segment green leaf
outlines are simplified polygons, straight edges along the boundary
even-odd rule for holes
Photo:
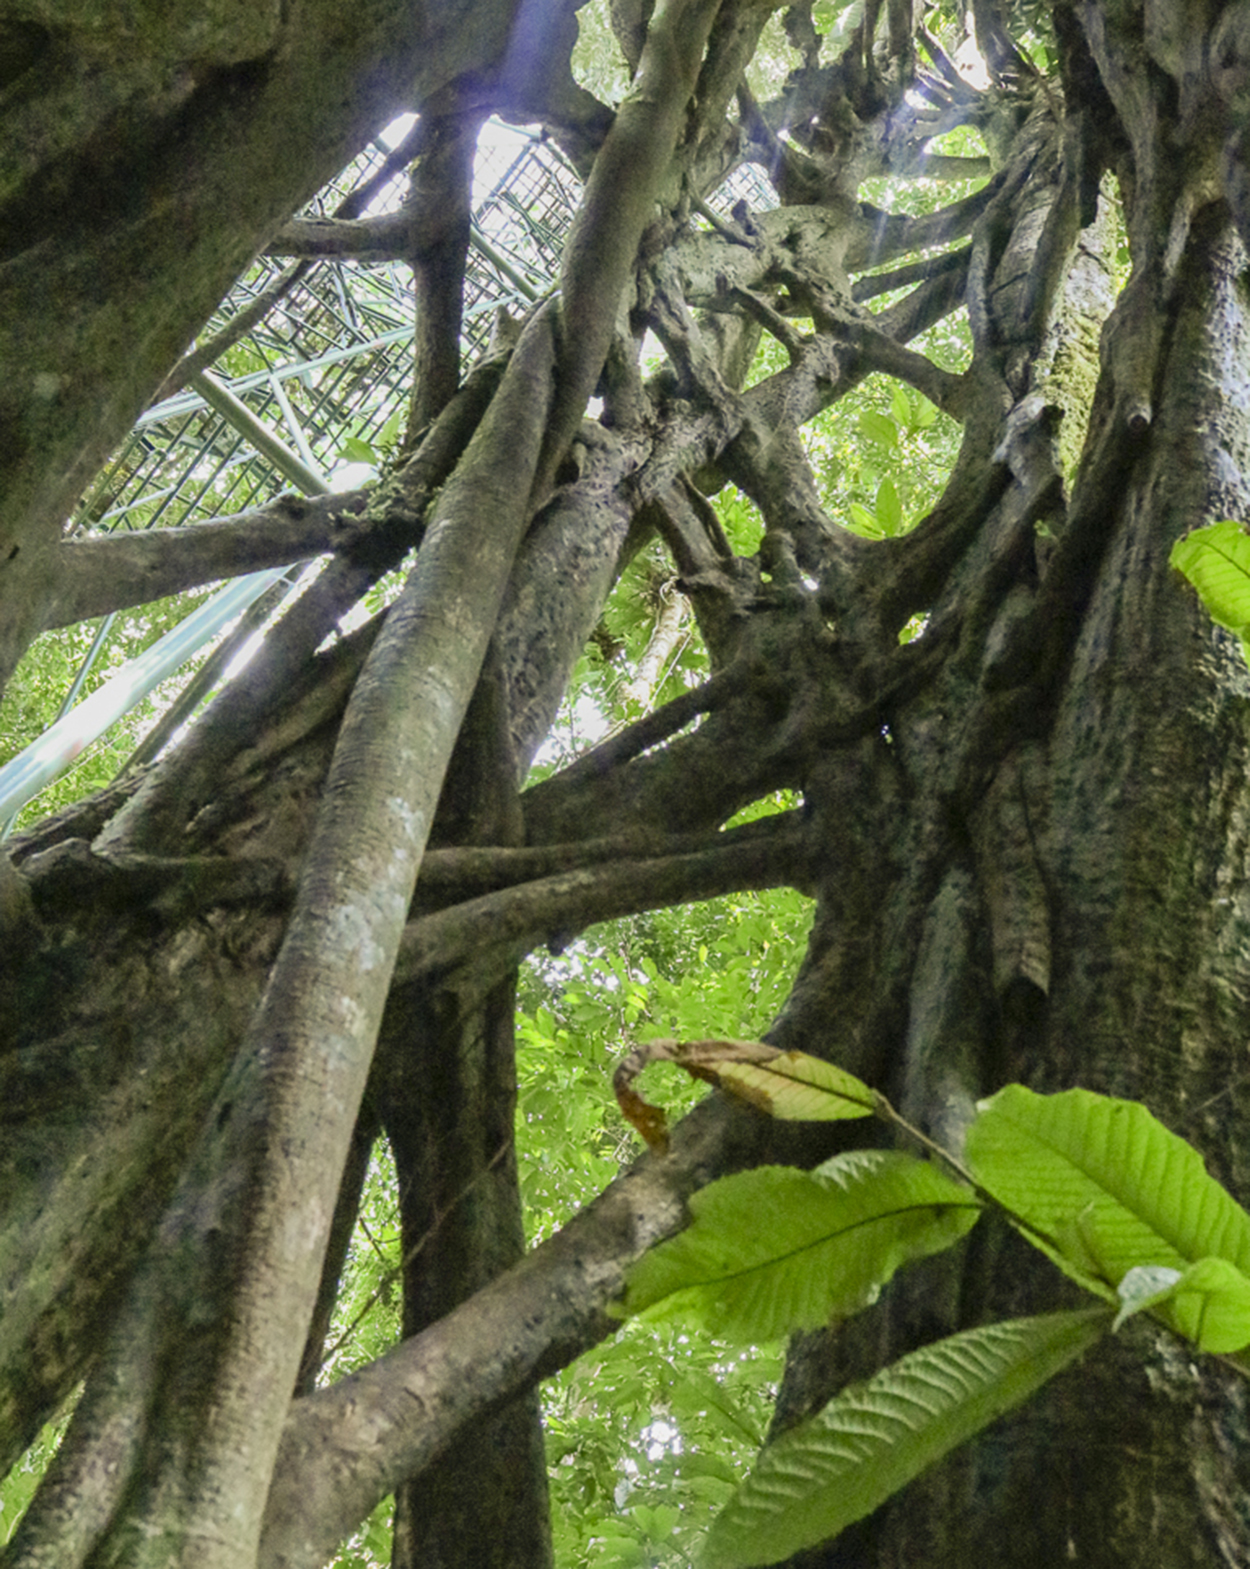
[[[815,1418],[787,1432],[761,1454],[758,1464],[714,1523],[704,1546],[701,1569],[741,1569],[782,1561],[798,1551],[832,1537],[865,1516],[935,1462],[1027,1398],[1104,1335],[1111,1320],[1104,1310],[1092,1309],[1010,1321],[961,1333],[910,1354],[866,1382],[843,1391]]]
[[[631,1536],[609,1536],[605,1534],[596,1541],[596,1564],[604,1569],[646,1569],[650,1559],[642,1544]]]
[[[725,1485],[722,1488],[708,1490],[724,1498],[726,1490],[732,1491],[740,1479],[740,1472],[717,1455],[698,1451],[682,1453],[680,1461],[680,1473],[683,1479],[706,1478]]]
[[[848,8],[853,0],[818,0],[812,12],[815,22],[819,25],[829,25],[842,12]]]
[[[356,436],[346,436],[340,444],[340,455],[351,461],[376,465],[378,458],[372,445]]]
[[[639,1504],[632,1507],[628,1512],[636,1521],[647,1539],[654,1543],[661,1543],[671,1536],[680,1518],[680,1510],[672,1505],[655,1505]]]
[[[872,1115],[877,1105],[874,1092],[859,1079],[827,1062],[801,1052],[781,1050],[759,1042],[722,1039],[680,1040],[661,1038],[637,1044],[618,1066],[612,1081],[621,1112],[652,1147],[664,1148],[667,1140],[667,1120],[662,1110],[643,1100],[634,1086],[639,1075],[651,1061],[671,1061],[686,1070],[691,1076],[713,1084],[778,1119],[820,1121],[860,1118]]]
[[[896,447],[898,440],[898,429],[893,420],[883,414],[873,411],[868,411],[861,415],[858,422],[861,433],[869,440],[888,448]]]
[[[1187,1265],[1209,1256],[1221,1257],[1250,1273],[1250,1217],[1206,1171],[1199,1153],[1159,1123],[1143,1105],[1077,1089],[1046,1097],[1012,1084],[984,1103],[969,1131],[965,1157],[978,1181],[1001,1203],[1046,1235],[1042,1240],[1031,1236],[1068,1274],[1095,1291],[1117,1286],[1133,1267],[1148,1265],[1184,1271]]]
[[[859,503],[852,501],[849,505],[849,510],[855,527],[861,532],[873,538],[881,538],[881,530],[875,514]]]
[[[912,416],[911,403],[907,392],[901,385],[895,384],[891,390],[890,408],[892,417],[899,428],[908,429],[912,424]]]
[[[730,1434],[737,1441],[745,1440],[757,1448],[763,1441],[763,1433],[749,1415],[715,1378],[696,1368],[687,1368],[665,1386],[668,1403],[676,1418],[700,1418]],[[683,1456],[683,1463],[688,1462],[691,1456]]]
[[[811,1329],[865,1308],[904,1262],[949,1248],[973,1226],[982,1208],[970,1194],[933,1166],[897,1151],[864,1151],[839,1155],[811,1174],[787,1167],[764,1167],[714,1182],[691,1199],[693,1222],[685,1232],[651,1250],[630,1271],[623,1311],[652,1319],[693,1318],[714,1334],[748,1341],[772,1339],[796,1329]]]
[[[375,444],[383,448],[390,447],[396,442],[403,424],[407,417],[408,411],[405,406],[400,406],[387,420],[378,433]]]
[[[897,488],[891,479],[887,478],[880,483],[876,498],[876,517],[882,532],[888,537],[893,537],[900,531],[902,524],[902,507]]]
[[[761,1046],[758,1060],[736,1060],[727,1053],[713,1058],[700,1058],[701,1074],[727,1091],[745,1099],[779,1120],[820,1121],[855,1119],[872,1115],[876,1105],[873,1091],[861,1079],[830,1063],[800,1051],[784,1052]]]
[[[1250,539],[1241,523],[1225,520],[1192,531],[1173,546],[1169,563],[1184,574],[1197,591],[1208,613],[1216,623],[1240,636],[1244,647],[1250,632]]]
[[[1120,1281],[1119,1292],[1123,1305],[1112,1327],[1118,1328],[1125,1319],[1141,1311],[1152,1311],[1203,1351],[1215,1353],[1233,1353],[1250,1345],[1250,1279],[1226,1259],[1211,1257],[1201,1259],[1182,1273],[1156,1266],[1136,1267]]]

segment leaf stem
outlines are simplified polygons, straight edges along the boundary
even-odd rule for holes
[[[898,1112],[883,1094],[873,1090],[873,1110],[879,1119],[894,1127],[941,1161],[962,1181],[968,1185],[982,1204],[1000,1214],[1018,1231],[1042,1251],[1049,1249],[1062,1255],[1065,1251],[1053,1237],[1004,1203],[977,1181],[971,1171],[951,1152],[930,1138]],[[1091,1275],[1091,1279],[1104,1289],[1100,1292],[1093,1284],[1085,1283],[1091,1295],[1103,1295],[1108,1301],[1118,1301],[1118,1296],[1112,1283]],[[1245,1376],[1250,1380],[1250,1369],[1242,1369]]]

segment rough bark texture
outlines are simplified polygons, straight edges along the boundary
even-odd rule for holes
[[[437,1321],[523,1257],[524,1227],[513,1147],[515,974],[507,974],[482,999],[472,985],[457,987],[454,971],[443,985],[403,988],[380,1040],[374,1099],[396,1160],[405,1266],[403,1332],[411,1336]],[[429,1467],[402,1485],[396,1494],[394,1569],[474,1563],[540,1569],[551,1561],[545,1463],[536,1391],[469,1430]],[[490,657],[450,766],[433,839],[456,845],[516,843],[522,832],[502,674],[497,658]]]
[[[990,85],[973,89],[906,5],[870,6],[840,58],[820,57],[809,6],[788,16],[800,61],[780,102],[759,104],[743,80],[767,8],[699,0],[611,8],[636,85],[615,115],[570,79],[571,6],[301,4],[173,8],[167,19],[114,29],[89,6],[28,6],[0,27],[0,674],[41,627],[217,576],[223,540],[237,542],[236,572],[332,547],[334,562],[182,745],[155,767],[14,841],[0,889],[0,1461],[11,1464],[85,1377],[87,1393],[4,1565],[314,1566],[390,1491],[397,1492],[396,1566],[544,1565],[550,1554],[535,1388],[613,1327],[603,1312],[632,1257],[682,1224],[684,1200],[710,1177],[765,1157],[811,1161],[826,1148],[713,1105],[549,1242],[524,1257],[513,1149],[512,986],[520,957],[612,914],[785,882],[815,896],[815,928],[775,1040],[836,1057],[939,1138],[957,1141],[977,1098],[1014,1079],[1044,1091],[1075,1085],[1146,1101],[1240,1198],[1250,1194],[1250,1082],[1242,1068],[1250,977],[1250,681],[1236,643],[1208,624],[1167,556],[1194,524],[1250,513],[1248,7],[1070,0],[1052,9],[1056,71],[1046,81],[1016,48],[1014,8],[981,0],[972,8]],[[249,259],[379,124],[409,106],[424,113],[406,247],[419,281],[414,430],[396,472],[334,521],[321,506],[143,541],[57,542],[72,500]],[[1241,1565],[1250,1560],[1250,1418],[1244,1384],[1165,1337],[1139,1328],[797,1566],[820,1569]],[[588,177],[561,284],[512,350],[460,382],[456,325],[471,126],[493,109],[542,120]],[[622,563],[658,536],[711,652],[707,682],[518,794]],[[959,1327],[1064,1301],[1050,1266],[989,1226],[955,1256],[929,1262],[848,1327],[796,1342],[777,1406],[782,1428],[898,1353]],[[946,494],[905,538],[866,540],[827,516],[799,427],[874,372],[901,379],[964,426]],[[351,1378],[318,1390],[314,1377],[369,1144],[380,1128],[396,1152],[404,1230],[404,1343]],[[858,200],[865,178],[925,171],[924,138],[962,122],[982,129],[989,160],[931,160],[931,176],[993,172],[983,189],[923,218],[886,214]],[[417,567],[390,615],[317,654],[337,618],[418,539]],[[705,201],[744,158],[767,171],[781,207],[722,215]],[[727,479],[753,499],[766,527],[756,554],[735,556],[714,510]],[[962,305],[974,352],[959,375],[907,345]],[[781,788],[803,792],[803,810],[722,834],[737,809]],[[746,387],[752,348],[767,333],[788,363]],[[352,214],[325,242],[377,254]],[[1120,210],[1132,269],[1118,297],[1112,279]],[[663,368],[643,379],[644,334],[664,345]]]

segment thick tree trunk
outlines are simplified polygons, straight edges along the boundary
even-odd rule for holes
[[[912,984],[908,1056],[892,1073],[918,1119],[949,1132],[952,1088],[967,1097],[1016,1080],[1046,1091],[1079,1085],[1141,1099],[1204,1152],[1209,1168],[1239,1196],[1249,1192],[1241,1113],[1246,993],[1250,972],[1244,892],[1250,752],[1246,670],[1234,642],[1202,622],[1187,591],[1165,566],[1172,542],[1194,522],[1246,507],[1228,487],[1220,446],[1244,453],[1249,432],[1239,392],[1247,349],[1242,250],[1218,207],[1196,225],[1166,329],[1151,428],[1117,465],[1119,502],[1099,518],[1102,533],[1081,619],[1071,618],[1063,676],[1026,742],[999,767],[986,810],[1013,809],[1021,835],[994,839],[975,826],[931,903]],[[795,1561],[822,1569],[869,1565],[1085,1564],[1234,1565],[1244,1561],[1250,1430],[1244,1381],[1206,1359],[1200,1363],[1162,1333],[1140,1329],[1111,1344],[827,1549]],[[837,1346],[809,1341],[788,1393],[796,1416],[843,1380],[953,1328],[1062,1303],[1070,1290],[1042,1258],[1000,1229],[970,1244],[960,1265],[934,1264],[898,1286],[873,1323],[859,1326]],[[1003,901],[1043,897],[1037,946],[1048,962],[1007,969],[998,939]],[[1215,385],[1228,416],[1217,436],[1196,429],[1193,410]],[[934,940],[944,955],[935,973],[923,954]],[[893,732],[906,760],[907,715]]]
[[[513,1140],[515,1109],[515,972],[493,985],[476,984],[470,964],[467,984],[458,985],[454,974],[440,987],[415,989],[383,1027],[373,1097],[395,1157],[403,1254],[403,1334],[411,1337],[437,1321],[520,1260],[524,1252],[524,1227]],[[545,1455],[536,1391],[466,1430],[432,1465],[401,1485],[396,1496],[392,1569],[509,1569],[547,1569],[551,1562]],[[502,669],[492,653],[452,759],[434,832],[435,842],[467,845],[516,843],[523,833]]]
[[[941,686],[890,715],[890,748],[876,748],[876,774],[896,777],[893,799],[914,801],[860,851],[908,892],[893,932],[872,954],[874,980],[905,976],[887,1032],[839,1057],[871,1073],[923,1128],[955,1145],[976,1098],[1014,1080],[1048,1092],[1076,1085],[1141,1100],[1204,1153],[1209,1169],[1243,1200],[1250,1188],[1243,1136],[1242,1075],[1250,965],[1244,883],[1250,821],[1250,681],[1235,640],[1211,627],[1168,560],[1172,544],[1195,524],[1248,512],[1242,471],[1250,452],[1244,250],[1222,201],[1186,220],[1183,250],[1164,260],[1158,226],[1138,263],[1161,284],[1152,297],[1130,284],[1108,325],[1086,452],[1065,507],[1047,513],[1059,540],[1024,541],[977,680]],[[793,1569],[1060,1564],[1239,1565],[1247,1555],[1250,1411],[1244,1380],[1141,1325],[1108,1345],[829,1546],[797,1556]],[[958,1261],[930,1261],[899,1281],[865,1321],[797,1343],[778,1413],[782,1428],[818,1407],[834,1389],[954,1329],[1070,1303],[1073,1288],[1040,1256],[999,1225],[970,1240]],[[844,971],[817,952],[785,1040],[807,1043],[847,990]],[[874,930],[867,879],[825,893],[819,925]],[[1191,200],[1195,173],[1153,143],[1143,125],[1138,150],[1178,208]],[[842,832],[829,838],[830,857],[848,852]]]
[[[435,1322],[521,1258],[525,1241],[511,1140],[515,1093],[512,1065],[515,986],[506,980],[462,1018],[454,988],[427,999],[418,1033],[424,1070],[409,1072],[386,1103],[385,1118],[398,1172],[405,1260],[404,1333],[411,1336]],[[544,1449],[536,1391],[465,1431],[434,1463],[399,1488],[396,1503],[393,1569],[448,1569],[479,1564],[484,1569],[545,1569],[552,1563]]]
[[[977,1099],[1011,1080],[1140,1097],[1240,1196],[1250,1193],[1244,1074],[1250,677],[1167,564],[1171,544],[1195,523],[1249,513],[1243,4],[1202,17],[1084,1],[1054,8],[1062,80],[1036,81],[989,0],[973,7],[995,85],[982,99],[928,39],[932,74],[916,65],[905,6],[871,7],[839,66],[821,66],[798,7],[788,25],[807,57],[781,104],[760,109],[741,81],[764,17],[748,0],[616,7],[638,81],[614,117],[567,81],[568,9],[459,3],[411,28],[404,8],[366,5],[349,23],[313,1],[256,20],[176,25],[135,65],[84,21],[19,27],[22,93],[5,97],[32,154],[0,192],[17,241],[2,264],[0,417],[17,433],[0,454],[0,674],[36,627],[158,571],[181,584],[213,569],[217,542],[192,541],[189,577],[146,548],[59,563],[56,533],[75,492],[250,254],[416,80],[448,138],[423,200],[454,190],[446,233],[422,233],[419,421],[436,418],[426,444],[360,510],[334,564],[173,758],[20,842],[1,888],[0,1459],[13,1460],[84,1376],[88,1389],[56,1465],[4,1561],[25,1569],[119,1563],[311,1567],[387,1493],[397,1492],[396,1567],[547,1563],[537,1381],[604,1335],[627,1262],[682,1223],[684,1200],[709,1177],[759,1159],[814,1156],[716,1105],[525,1258],[511,1141],[513,976],[524,953],[614,913],[783,882],[817,894],[812,944],[773,1038],[839,1060],[955,1144]],[[1245,1387],[1165,1337],[1139,1327],[803,1564],[828,1569],[1238,1565],[1250,1558]],[[455,321],[470,170],[457,129],[495,105],[539,108],[574,139],[591,175],[560,283],[511,358],[457,391]],[[622,559],[657,534],[671,552],[713,660],[709,680],[516,799]],[[946,496],[907,538],[868,542],[828,518],[797,428],[874,371],[902,379],[965,425]],[[1069,1289],[1040,1258],[989,1225],[958,1254],[907,1273],[871,1314],[796,1345],[777,1410],[785,1426],[885,1360],[958,1327],[1065,1301]],[[405,1262],[404,1343],[347,1381],[311,1388],[370,1137],[382,1127],[397,1155]],[[949,121],[979,117],[996,158],[991,184],[938,214],[886,217],[856,199],[861,180],[918,157],[917,94]],[[385,621],[314,655],[344,609],[422,535],[411,587]],[[688,222],[746,148],[791,205]],[[957,375],[906,346],[956,304],[967,304],[974,357]],[[764,516],[759,552],[736,557],[706,494],[732,477]],[[254,560],[317,547],[325,530],[268,518],[246,531]],[[1134,272],[1111,310],[1112,174],[1123,200]],[[721,832],[736,810],[780,788],[803,791],[804,811]],[[766,330],[789,362],[743,392],[748,347]],[[105,84],[73,123],[55,65]],[[644,385],[637,356],[650,329],[668,364]],[[130,201],[126,180],[152,155],[152,201]],[[912,292],[871,317],[862,305],[888,286]],[[302,159],[271,157],[292,129],[307,135]],[[435,847],[412,885],[439,792]]]

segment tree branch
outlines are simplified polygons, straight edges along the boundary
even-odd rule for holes
[[[728,672],[723,672],[690,689],[597,745],[533,789],[530,793],[541,791],[544,785],[563,788],[584,778],[603,774],[654,747],[686,727],[700,714],[711,712],[735,692],[739,672],[731,679]]]
[[[960,306],[964,301],[972,254],[970,247],[955,253],[959,263],[948,268],[935,265],[929,277],[903,299],[876,314],[874,320],[878,328],[899,343],[906,342]]]
[[[992,180],[979,191],[934,213],[916,217],[887,214],[862,203],[860,209],[864,222],[864,231],[847,249],[845,264],[849,271],[858,271],[915,251],[945,244],[968,234],[1001,187],[1001,176]]]
[[[410,253],[411,213],[402,207],[393,212],[355,219],[310,216],[293,218],[281,227],[266,247],[264,254],[276,257],[357,259],[377,262],[403,259]]]
[[[408,208],[410,224],[407,258],[413,273],[416,316],[413,375],[408,427],[414,433],[429,424],[453,397],[460,379],[460,345],[466,261],[472,232],[472,196],[474,157],[481,116],[458,116],[433,124],[428,145],[412,171]]]
[[[145,603],[210,582],[304,560],[338,549],[353,533],[346,515],[361,512],[368,493],[361,490],[307,499],[287,495],[254,511],[179,528],[68,539],[59,546],[56,590],[45,615],[45,630]]]
[[[783,823],[787,832],[797,829],[800,813],[786,812],[724,830],[680,835],[638,833],[560,843],[521,846],[461,846],[428,850],[423,860],[417,888],[417,905],[428,911],[584,867],[601,867],[618,858],[641,861],[691,855],[778,838]]]
[[[504,385],[458,472],[445,488],[429,535],[352,692],[301,874],[295,907],[269,981],[200,1144],[187,1164],[157,1245],[137,1271],[98,1376],[79,1409],[64,1472],[80,1481],[110,1457],[110,1475],[91,1520],[71,1527],[81,1548],[131,1557],[134,1531],[157,1529],[175,1557],[192,1550],[201,1569],[231,1569],[254,1561],[265,1494],[316,1293],[331,1218],[421,858],[449,757],[479,673],[507,578],[530,510],[528,496],[550,402],[553,353],[550,314],[532,320],[512,359]],[[161,1443],[162,1417],[192,1407],[204,1413],[186,1451]],[[154,1510],[135,1521],[135,1491],[151,1498]],[[126,1422],[126,1440],[109,1448],[117,1419]],[[54,1537],[66,1528],[52,1510],[44,1517]],[[189,1332],[197,1339],[194,1359],[182,1355]]]
[[[556,402],[540,468],[540,485],[548,484],[575,431],[604,365],[624,288],[633,271],[640,240],[650,218],[659,183],[672,158],[689,100],[695,88],[704,46],[720,0],[662,0],[651,19],[634,85],[619,109],[597,157],[566,243],[561,279],[562,296]]]
[[[313,1569],[326,1561],[344,1536],[402,1479],[420,1472],[465,1425],[545,1378],[618,1329],[604,1308],[622,1294],[625,1268],[651,1246],[684,1226],[689,1196],[715,1177],[756,1164],[766,1157],[775,1128],[764,1119],[713,1096],[675,1129],[671,1154],[661,1161],[646,1155],[558,1233],[451,1313],[367,1368],[292,1405],[281,1442],[266,1512],[259,1561],[261,1569]]]
[[[587,926],[615,917],[718,896],[739,889],[810,885],[805,871],[804,836],[798,813],[787,813],[771,836],[734,840],[696,852],[647,858],[617,859],[603,865],[564,872],[481,896],[411,922],[404,931],[396,973],[397,985],[422,979],[500,945],[519,958],[545,942],[562,947]]]
[[[911,263],[887,273],[869,274],[859,277],[852,286],[851,297],[855,303],[862,304],[878,295],[966,267],[971,251],[966,247],[940,256]]]
[[[149,400],[148,407],[153,407],[176,394],[200,372],[211,366],[230,348],[267,317],[276,305],[292,291],[311,271],[311,262],[297,262],[286,269],[232,317],[220,330],[184,356],[169,373]]]
[[[199,810],[218,799],[224,773],[245,746],[254,758],[270,730],[282,730],[292,694],[314,668],[317,649],[363,592],[418,542],[432,494],[447,481],[497,390],[505,362],[497,358],[478,365],[416,450],[396,470],[372,490],[351,548],[344,548],[282,617],[249,667],[246,680],[229,683],[178,748],[170,750],[146,778],[134,800],[113,819],[103,841],[106,848],[175,852],[184,845],[183,831]],[[272,724],[276,714],[284,715],[283,724]]]
[[[212,336],[183,357],[166,378],[151,401],[156,404],[172,396],[189,382],[194,375],[207,368],[269,314],[273,307],[308,275],[312,265],[306,262],[299,262],[287,269]],[[336,210],[335,220],[354,219],[387,183],[416,156],[425,133],[425,122],[420,118],[397,147],[393,149],[372,176],[348,195]]]

